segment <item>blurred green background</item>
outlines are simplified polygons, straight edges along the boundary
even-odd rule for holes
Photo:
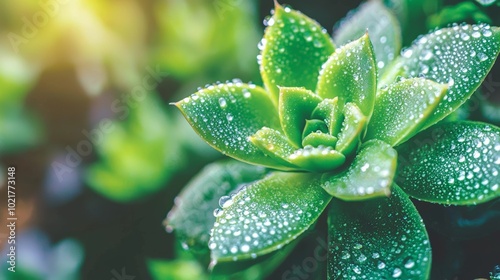
[[[205,279],[205,268],[193,260],[164,228],[162,222],[182,187],[205,165],[223,157],[198,138],[173,106],[167,105],[195,92],[200,85],[237,78],[260,84],[257,60],[257,45],[263,34],[263,21],[273,7],[273,1],[215,0],[26,0],[1,0],[0,5],[0,164],[1,220],[6,222],[7,212],[5,179],[7,167],[16,166],[17,264],[15,273],[6,272],[6,250],[0,257],[0,279]],[[498,4],[485,6],[473,1],[389,0],[385,4],[394,9],[403,26],[403,42],[408,46],[418,35],[454,22],[485,22],[500,25]],[[331,33],[336,23],[362,1],[285,1],[285,3],[315,19]],[[494,80],[477,95],[475,110],[464,110],[466,116],[500,124],[498,63],[491,75]],[[453,269],[454,273],[468,273],[470,266],[479,266],[477,271],[487,272],[495,262],[500,264],[500,255],[483,264],[464,257],[450,260],[443,270]],[[0,248],[6,249],[7,230],[0,225]],[[497,203],[487,209],[498,219],[500,210]],[[486,248],[476,244],[474,251],[463,252],[480,254]],[[439,241],[443,230],[437,228],[435,240]],[[449,252],[450,243],[443,242],[444,252]],[[441,210],[429,210],[432,216]],[[424,204],[423,210],[432,208]],[[480,244],[488,244],[488,238]]]

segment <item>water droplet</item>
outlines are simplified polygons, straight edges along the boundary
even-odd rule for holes
[[[480,62],[483,62],[487,60],[488,58],[489,57],[485,54],[483,53],[478,53],[477,56]]]
[[[405,259],[404,267],[408,269],[410,269],[414,267],[415,266],[415,262],[412,260],[414,259],[412,259],[408,257],[408,258]]]
[[[231,206],[233,203],[233,201],[230,196],[223,196],[219,199],[219,203],[220,207],[225,208]]]
[[[380,261],[379,260],[377,267],[379,269],[383,269],[387,266],[386,265],[384,262]]]
[[[221,216],[223,214],[223,210],[219,208],[216,208],[213,213],[214,217],[216,217],[216,218]]]
[[[274,25],[275,22],[274,17],[268,16],[264,19],[263,24],[266,26],[270,26]]]
[[[230,248],[230,252],[234,254],[235,253],[237,253],[238,249],[236,246],[233,246]]]
[[[412,54],[413,54],[413,50],[409,49],[406,49],[402,51],[402,56],[406,58],[411,58]]]
[[[426,61],[430,60],[433,56],[433,55],[432,51],[428,50],[423,50],[420,55],[420,60]]]
[[[455,82],[453,78],[450,77],[449,82],[448,80],[448,85],[449,87],[453,86]]]
[[[221,97],[220,99],[219,97],[219,104],[222,109],[226,108],[227,107],[227,103],[225,99]]]
[[[249,245],[245,244],[241,246],[240,250],[244,253],[248,252],[250,249]]]
[[[398,268],[395,268],[392,275],[393,278],[399,278],[402,274],[402,270]]]
[[[230,122],[233,120],[233,115],[229,113],[226,115],[227,120]]]

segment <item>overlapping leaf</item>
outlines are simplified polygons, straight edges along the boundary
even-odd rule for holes
[[[407,280],[416,279],[428,279],[430,270],[431,258],[431,250],[427,234],[422,220],[416,209],[408,197],[398,186],[393,185],[391,197],[359,202],[344,202],[340,200],[332,200],[328,218],[329,238],[329,256],[328,279],[362,279],[361,276],[366,276],[370,279],[403,279]]]
[[[323,175],[322,181],[322,185],[325,190],[333,196],[346,200],[362,200],[378,196],[388,196],[390,193],[390,187],[392,184],[396,168],[397,153],[391,146],[379,140],[372,140],[363,144],[354,161],[348,169],[340,174],[330,173]]]
[[[195,177],[191,180],[180,195],[176,198],[174,207],[169,213],[165,222],[168,230],[175,230],[180,242],[186,246],[197,251],[208,251],[208,243],[210,231],[215,221],[214,210],[219,207],[219,199],[224,196],[228,196],[244,184],[255,181],[264,177],[267,172],[265,168],[254,166],[231,160],[211,164],[207,166]]]
[[[338,24],[338,28],[334,31],[333,38],[335,43],[339,46],[343,45],[360,37],[365,33],[368,32],[372,43],[377,63],[378,73],[380,76],[392,60],[396,58],[399,53],[401,46],[401,32],[399,24],[396,18],[391,11],[387,8],[379,1],[368,1],[362,5]]]
[[[346,103],[351,102],[357,105],[364,115],[369,118],[372,113],[375,99],[377,79],[376,74],[375,58],[370,40],[367,34],[361,37],[361,38],[343,46],[335,51],[330,57],[323,67],[318,80],[317,92],[321,97],[332,99],[337,96],[341,110]]]
[[[385,79],[392,80],[398,75],[405,77],[423,77],[441,83],[449,84],[449,90],[434,112],[426,122],[424,128],[428,127],[441,120],[455,110],[467,100],[483,81],[493,65],[500,50],[500,28],[482,24],[480,25],[461,25],[437,30],[416,40],[411,47],[403,51],[402,56],[390,71],[394,77]]]
[[[392,84],[385,89],[381,90],[377,96],[374,113],[368,127],[367,135],[365,139],[379,139],[394,146],[410,137],[420,129],[424,122],[433,112],[446,93],[447,89],[447,85],[442,85],[429,80],[418,78],[414,78]]]
[[[297,148],[301,146],[302,134],[306,123],[306,119],[310,117],[313,111],[320,102],[322,101],[320,97],[316,95],[312,92],[303,88],[280,88],[279,105],[279,115],[282,128],[285,134],[288,138]]]
[[[209,243],[209,247],[212,251],[212,259],[216,262],[248,259],[257,257],[279,249],[295,239],[313,224],[325,208],[331,198],[319,185],[319,175],[303,173],[282,173],[276,172],[263,179],[239,191],[231,200],[224,203],[213,229],[212,237]]]
[[[421,200],[446,204],[464,205],[484,202],[500,196],[500,128],[488,124],[471,122],[456,122],[437,125],[417,135],[409,141],[397,148],[400,155],[399,158],[397,182],[407,193]]]
[[[180,101],[175,104],[198,134],[210,145],[227,155],[245,162],[282,169],[286,168],[268,157],[249,141],[248,137],[254,134],[264,126],[275,129],[281,129],[277,112],[265,90],[259,87],[236,82],[234,83],[214,85],[199,91],[193,95]]]

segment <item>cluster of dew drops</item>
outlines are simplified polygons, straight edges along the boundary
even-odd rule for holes
[[[292,24],[290,26],[292,29],[293,34],[290,35],[285,39],[290,40],[294,40],[296,35],[295,34],[302,34],[307,42],[312,42],[315,48],[319,48],[323,47],[323,43],[320,38],[315,38],[318,36],[316,33],[312,33],[303,27],[298,26],[306,26],[306,20],[299,20],[298,25],[294,23],[296,23],[296,19],[292,18],[287,18],[288,22]],[[266,27],[270,27],[276,24],[283,28],[285,23],[281,20],[277,20],[272,16],[275,14],[275,10],[273,8],[271,11],[271,15],[267,16],[263,21],[263,23]],[[267,43],[266,38],[262,38],[257,46],[260,51],[264,50]],[[290,6],[284,4],[283,9],[285,13],[290,13],[292,10]],[[257,55],[257,60],[258,64],[262,67],[262,60],[263,58],[261,54]],[[282,74],[282,69],[278,67],[274,72],[276,74]],[[280,53],[285,53],[286,49],[282,47],[277,50]],[[326,34],[328,30],[321,28],[321,33]],[[316,26],[311,26],[312,32],[316,32]],[[321,55],[317,52],[312,52],[313,55],[317,56]],[[272,66],[273,62],[269,60],[268,65]],[[277,30],[279,36],[281,34],[281,30]]]
[[[491,46],[482,42],[476,44],[474,48],[470,48],[466,47],[466,42],[475,39],[483,38],[488,40],[493,34],[490,25],[482,24],[472,26],[465,24],[453,24],[450,28],[442,29],[437,29],[429,35],[423,35],[416,39],[414,46],[401,50],[401,56],[409,62],[404,65],[404,71],[412,77],[417,76],[448,84],[451,92],[453,87],[457,88],[464,87],[468,83],[477,83],[481,79],[480,74],[471,72],[471,65],[477,65],[485,62],[490,58],[487,53],[490,51]],[[453,98],[453,94],[447,94],[443,99]],[[436,42],[436,44],[428,44],[430,39]],[[495,44],[495,40],[491,40],[491,44]],[[464,59],[457,59],[457,57],[464,57]],[[449,77],[445,81],[443,77]],[[475,61],[468,58],[475,58]]]

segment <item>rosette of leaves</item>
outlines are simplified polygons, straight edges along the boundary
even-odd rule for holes
[[[187,120],[205,141],[224,154],[241,161],[273,170],[262,178],[262,170],[256,169],[256,177],[229,172],[224,175],[206,175],[207,180],[229,176],[228,183],[203,184],[203,175],[182,194],[167,219],[167,227],[178,231],[189,244],[201,245],[210,250],[212,266],[240,263],[274,254],[300,236],[315,223],[325,210],[328,216],[328,278],[333,279],[424,279],[428,278],[431,264],[431,249],[424,223],[409,197],[435,203],[458,205],[478,204],[499,197],[500,143],[500,129],[487,123],[469,122],[439,122],[464,103],[479,86],[493,65],[500,50],[500,28],[486,25],[459,25],[437,30],[416,40],[410,48],[401,51],[400,30],[393,15],[381,3],[373,2],[358,9],[355,14],[343,21],[332,39],[318,23],[297,11],[277,4],[259,47],[262,53],[258,57],[264,88],[236,80],[228,83],[211,85],[176,103]],[[214,193],[223,194],[213,218],[204,220],[206,233],[194,235],[187,225],[200,207],[204,211],[214,205]],[[367,9],[379,16],[367,17]],[[380,27],[381,20],[390,23]]]

